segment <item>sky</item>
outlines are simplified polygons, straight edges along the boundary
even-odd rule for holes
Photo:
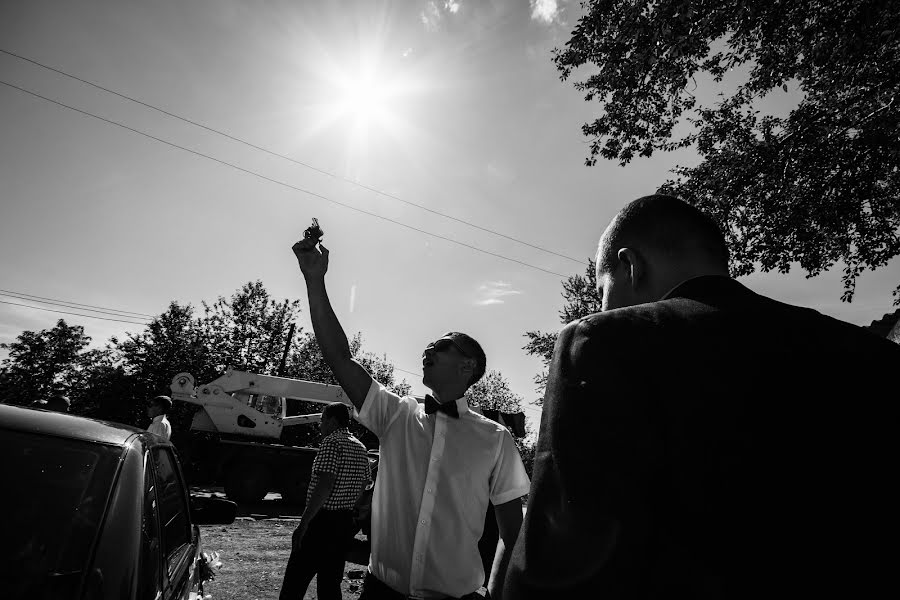
[[[365,348],[386,355],[420,394],[421,349],[449,329],[468,332],[484,345],[490,369],[499,370],[527,403],[537,399],[532,378],[542,369],[540,360],[523,352],[526,330],[558,330],[562,279],[583,272],[608,221],[628,201],[655,191],[675,166],[697,163],[690,149],[634,161],[625,168],[607,161],[585,168],[588,146],[579,129],[602,109],[559,80],[550,52],[565,43],[580,13],[579,3],[554,0],[337,1],[131,0],[4,0],[0,5],[0,48],[141,101],[137,104],[7,54],[0,53],[0,155],[0,290],[156,315],[172,300],[196,305],[232,293],[247,281],[260,279],[275,298],[307,298],[291,247],[314,217],[320,221],[331,257],[327,282],[334,307],[347,333],[362,332]],[[797,267],[789,275],[759,273],[740,279],[755,291],[864,326],[891,310],[891,292],[900,278],[900,260],[883,269],[861,276],[853,303],[841,303],[840,267],[810,280]],[[140,326],[0,304],[0,342],[12,342],[21,331],[51,328],[59,317],[83,326],[96,345]],[[259,147],[254,148],[146,107],[160,108]],[[147,134],[142,135],[13,88],[9,84]],[[766,100],[773,113],[791,109],[791,94]],[[707,86],[697,91],[702,100],[717,93]],[[540,411],[529,405],[526,413],[533,424]],[[502,237],[435,213],[501,233]],[[38,305],[2,295],[1,301]],[[305,308],[299,325],[310,330]]]

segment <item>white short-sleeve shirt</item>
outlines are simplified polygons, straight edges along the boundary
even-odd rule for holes
[[[513,438],[506,428],[469,409],[464,398],[456,400],[459,420],[440,412],[427,415],[422,404],[412,397],[399,397],[374,380],[362,407],[354,416],[380,438],[380,459],[373,500],[370,570],[374,576],[398,592],[416,597],[461,596],[476,591],[485,579],[477,544],[482,534],[488,501],[498,505],[528,494],[530,483]]]
[[[161,437],[166,440],[169,440],[171,435],[171,427],[170,423],[165,415],[159,415],[154,417],[147,430]]]

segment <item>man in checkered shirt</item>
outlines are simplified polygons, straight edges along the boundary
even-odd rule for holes
[[[313,576],[317,574],[317,592],[319,600],[341,599],[340,583],[343,576],[345,552],[350,539],[355,535],[357,527],[353,519],[353,508],[363,489],[370,482],[371,474],[365,446],[349,432],[350,410],[344,403],[336,402],[324,407],[320,428],[324,437],[312,466],[312,476],[308,488],[306,506],[299,525],[293,535],[291,554],[285,572],[280,595],[281,600],[302,599]]]

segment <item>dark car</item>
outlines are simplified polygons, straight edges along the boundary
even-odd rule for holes
[[[199,584],[200,537],[199,524],[232,523],[236,510],[234,503],[215,498],[191,499],[174,446],[145,430],[48,411],[0,405],[0,561],[0,597],[9,600],[61,600],[80,599],[153,600],[186,599],[195,595]]]

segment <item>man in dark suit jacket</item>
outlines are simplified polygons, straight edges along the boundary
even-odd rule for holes
[[[597,259],[598,287],[602,287],[602,312],[568,324],[559,335],[550,367],[527,514],[508,569],[506,599],[569,598],[687,598],[870,597],[878,590],[896,589],[899,498],[895,490],[900,347],[852,325],[756,294],[728,276],[728,256],[723,236],[712,220],[677,198],[658,195],[635,200],[618,214],[602,236]]]

